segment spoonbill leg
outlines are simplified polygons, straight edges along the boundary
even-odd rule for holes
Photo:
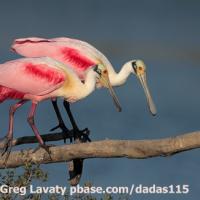
[[[3,143],[2,154],[3,156],[8,150],[8,155],[11,150],[12,146],[13,132],[14,116],[15,111],[20,107],[26,102],[28,101],[26,100],[22,100],[18,102],[10,107],[9,114],[9,126],[8,131],[5,137],[1,139],[0,138],[0,143]]]
[[[79,139],[83,142],[87,142],[87,141],[91,142],[91,140],[88,135],[89,135],[89,131],[88,128],[82,129],[84,130],[79,130],[79,129],[75,121],[70,108],[70,103],[65,100],[64,99],[63,104],[68,115],[73,128],[74,136],[74,140]]]
[[[49,147],[53,146],[51,145],[46,145],[43,140],[36,126],[35,127],[34,117],[37,106],[37,103],[32,103],[31,108],[29,112],[27,120],[33,131],[41,147],[45,149],[49,154],[50,155]],[[38,147],[37,149],[34,151],[37,151]]]
[[[73,137],[71,133],[70,132],[70,131],[66,126],[62,118],[60,111],[58,107],[57,98],[53,99],[51,101],[55,112],[58,120],[58,125],[51,129],[49,130],[52,131],[53,131],[59,128],[62,130],[63,135],[64,143],[66,143],[66,134],[69,137],[70,141],[70,143],[72,143],[72,139]]]

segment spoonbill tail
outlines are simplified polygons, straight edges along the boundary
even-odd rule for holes
[[[37,106],[39,102],[49,98],[62,97],[69,102],[73,102],[77,101],[86,97],[95,89],[96,79],[101,77],[105,69],[103,65],[97,65],[86,72],[85,82],[83,84],[74,71],[67,66],[53,59],[46,57],[40,58],[23,58],[7,62],[3,64],[0,64],[0,103],[8,99],[20,99],[20,101],[14,105],[10,107],[9,120],[9,129],[7,135],[1,140],[4,142],[5,146],[3,153],[7,151],[8,147],[10,147],[13,136],[13,119],[15,111],[25,103],[29,100],[32,102],[31,108],[29,112],[27,120],[31,127],[40,145],[48,151],[48,146],[45,145],[34,122],[34,117]],[[104,85],[110,84],[108,79],[102,79]]]
[[[73,68],[81,80],[85,80],[87,70],[96,65],[96,64],[100,64],[104,66],[107,70],[103,74],[101,79],[97,80],[97,87],[111,87],[108,85],[102,84],[102,80],[105,78],[109,78],[111,86],[119,86],[124,84],[130,74],[135,74],[140,81],[145,92],[149,109],[153,116],[156,114],[156,108],[154,104],[150,93],[148,87],[146,79],[146,67],[143,61],[139,60],[132,60],[124,64],[121,69],[119,73],[116,73],[112,65],[103,53],[102,53],[93,46],[86,42],[80,40],[63,37],[50,39],[34,37],[27,38],[22,38],[14,40],[11,49],[15,52],[23,56],[28,57],[33,57],[48,56],[66,64],[70,67]],[[66,128],[60,114],[56,101],[54,101],[53,104],[55,110],[60,124],[51,130],[54,130],[59,127],[66,132]],[[77,126],[72,115],[68,104],[64,100],[64,106],[70,118],[74,130],[78,130]]]

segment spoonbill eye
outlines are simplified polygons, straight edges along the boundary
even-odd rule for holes
[[[103,73],[106,74],[107,74],[107,70],[104,70]]]
[[[141,75],[145,73],[145,68],[142,66],[138,66],[137,69],[136,74]]]
[[[140,70],[141,72],[143,69],[141,66],[137,68]]]

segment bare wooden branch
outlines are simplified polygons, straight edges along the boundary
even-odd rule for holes
[[[42,164],[51,163],[62,162],[71,160],[77,158],[112,158],[121,157],[141,159],[152,157],[161,156],[168,156],[180,152],[193,149],[200,147],[200,132],[193,132],[174,137],[164,139],[148,140],[106,140],[93,142],[89,143],[85,143],[69,145],[65,145],[53,147],[50,148],[51,154],[51,159],[48,154],[44,149],[40,149],[34,153],[34,149],[29,149],[21,151],[15,151],[11,153],[7,162],[7,168],[13,168],[18,167],[24,165],[28,161],[35,163],[44,163]],[[1,157],[0,162],[0,168],[4,168],[4,157]]]
[[[63,133],[57,133],[45,134],[41,135],[42,139],[46,142],[52,141],[56,141],[68,139],[70,138],[68,137],[73,135],[73,131],[71,129],[69,132],[65,134]],[[13,138],[12,145],[13,146],[15,146],[25,144],[38,143],[38,141],[36,137],[34,136],[23,136],[25,137],[21,137],[14,139]],[[0,143],[0,148],[3,148],[4,143]]]

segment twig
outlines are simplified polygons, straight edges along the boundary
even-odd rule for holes
[[[56,141],[65,139],[69,139],[69,135],[72,135],[73,133],[73,132],[71,129],[69,132],[65,134],[61,133],[57,133],[45,134],[41,135],[42,139],[45,141]],[[23,136],[25,137],[20,137],[16,139],[13,139],[12,144],[12,146],[15,146],[25,144],[38,143],[38,141],[35,136]],[[0,148],[3,148],[3,143],[0,143]]]

